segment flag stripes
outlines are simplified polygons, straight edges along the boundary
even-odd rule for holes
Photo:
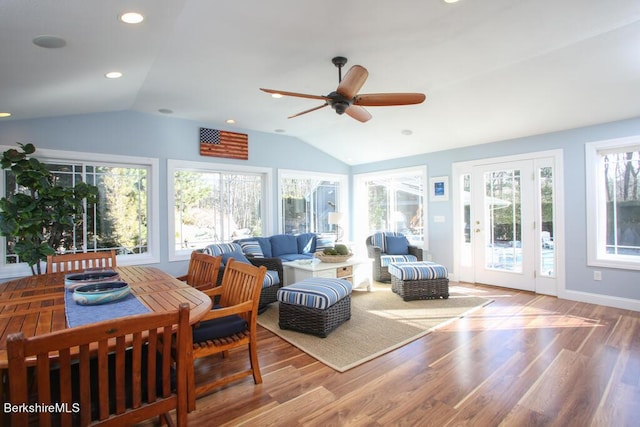
[[[248,160],[248,135],[238,133],[230,132],[207,128],[200,128],[200,155],[227,158]]]

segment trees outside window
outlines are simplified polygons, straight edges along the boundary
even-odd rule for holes
[[[587,185],[589,232],[589,264],[636,269],[640,268],[640,137],[587,144]]]

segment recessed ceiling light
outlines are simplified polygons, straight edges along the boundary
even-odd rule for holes
[[[8,112],[0,112],[0,118],[3,118],[10,117],[12,114]]]
[[[128,24],[136,24],[140,23],[144,20],[144,16],[141,14],[137,12],[128,12],[121,14],[119,17],[120,21],[121,21]]]
[[[124,75],[120,72],[116,71],[112,71],[105,74],[105,77],[109,79],[117,79],[122,77]]]
[[[278,99],[283,97],[283,95],[278,93],[274,93],[270,96],[272,96],[272,98],[276,98]]]
[[[234,124],[237,122],[233,119],[227,119],[225,122],[228,124]]]
[[[162,109],[158,109],[158,113],[159,112],[163,114],[172,114],[173,112],[173,110],[166,108],[160,108]]]
[[[413,131],[409,129],[405,129],[401,131],[401,134],[407,136],[409,136],[413,134]]]
[[[43,35],[37,37],[32,40],[33,44],[40,47],[50,49],[62,48],[62,47],[66,46],[66,41],[60,37],[47,35]]]
[[[460,0],[444,0],[445,3],[449,3],[449,4],[458,2]]]

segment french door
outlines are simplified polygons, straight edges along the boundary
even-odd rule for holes
[[[555,158],[550,157],[540,157],[479,164],[466,164],[462,167],[454,167],[456,190],[458,227],[455,232],[459,255],[457,261],[459,280],[500,286],[554,295],[557,294],[557,223]]]

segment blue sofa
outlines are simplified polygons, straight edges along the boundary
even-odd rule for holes
[[[333,239],[326,239],[321,237],[314,233],[304,233],[298,235],[284,234],[280,234],[267,237],[253,237],[241,239],[236,241],[241,247],[244,254],[249,258],[277,258],[284,262],[293,261],[303,259],[312,259],[316,251],[333,246]]]

